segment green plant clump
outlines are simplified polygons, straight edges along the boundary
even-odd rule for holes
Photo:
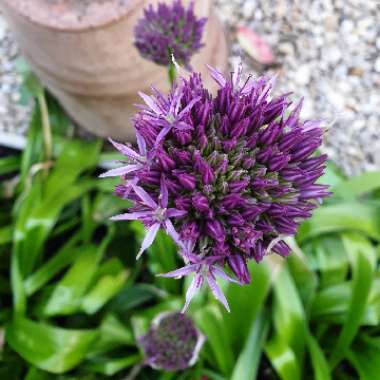
[[[125,201],[112,196],[113,180],[98,180],[98,164],[110,156],[101,152],[101,142],[65,138],[67,119],[51,99],[46,102],[44,92],[39,88],[35,110],[30,124],[27,145],[22,154],[16,153],[0,158],[0,351],[0,378],[10,380],[83,379],[216,380],[280,380],[380,379],[380,244],[380,173],[369,173],[347,180],[330,164],[322,183],[329,183],[334,194],[300,229],[295,239],[287,241],[293,252],[287,261],[271,256],[259,265],[251,263],[252,284],[242,287],[232,284],[221,284],[230,302],[231,313],[227,313],[207,292],[202,292],[193,302],[188,312],[207,339],[198,361],[191,369],[178,372],[160,372],[146,366],[137,339],[146,333],[152,320],[161,312],[181,309],[186,284],[155,276],[175,269],[178,264],[174,244],[164,233],[160,235],[143,260],[136,262],[134,258],[145,232],[139,223],[111,223],[108,218],[126,209]],[[46,140],[49,130],[52,134],[51,147]]]

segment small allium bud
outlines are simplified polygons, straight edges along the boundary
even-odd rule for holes
[[[168,66],[171,62],[171,53],[175,57],[176,61],[185,66],[189,66],[190,60],[193,54],[199,50],[203,45],[201,42],[204,26],[207,20],[206,18],[197,18],[193,11],[194,5],[192,1],[186,10],[180,0],[176,0],[170,5],[161,2],[155,10],[152,5],[144,10],[144,17],[139,20],[134,30],[135,44],[141,55],[143,57],[160,65]]]
[[[195,364],[198,358],[198,354],[205,340],[204,336],[196,328],[191,318],[183,314],[176,312],[171,313],[162,313],[153,321],[150,329],[147,334],[140,338],[139,342],[145,353],[145,357],[146,363],[155,369],[174,371],[183,370]]]
[[[194,275],[186,297],[185,309],[198,289],[207,282],[214,296],[228,308],[227,302],[215,278],[221,277],[229,281],[236,281],[222,270],[226,267],[236,276],[240,284],[248,283],[250,279],[247,263],[252,259],[259,263],[266,254],[274,252],[282,257],[288,256],[291,250],[283,239],[296,233],[298,227],[329,193],[326,186],[316,182],[324,171],[326,155],[313,156],[322,143],[323,131],[320,122],[302,120],[299,115],[303,101],[292,107],[288,94],[272,97],[271,92],[275,80],[265,77],[242,79],[242,68],[239,64],[229,79],[210,67],[212,76],[220,87],[215,97],[204,88],[200,75],[193,73],[189,79],[182,78],[167,97],[155,90],[153,96],[142,95],[145,102],[135,119],[135,126],[139,140],[139,152],[133,152],[127,147],[119,144],[115,147],[129,158],[130,164],[112,171],[110,175],[121,175],[123,181],[131,185],[118,188],[116,194],[133,202],[131,212],[115,217],[121,220],[140,220],[149,228],[140,253],[151,245],[159,228],[163,229],[173,238],[186,265],[165,275],[171,277]]]

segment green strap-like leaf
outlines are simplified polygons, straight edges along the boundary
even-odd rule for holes
[[[134,355],[129,355],[125,357],[119,358],[107,358],[109,357],[91,359],[91,361],[87,364],[86,364],[85,368],[91,371],[102,374],[108,376],[112,376],[118,372],[127,368],[128,368],[142,360],[141,355],[137,354],[132,354]]]
[[[10,243],[12,240],[13,231],[13,227],[11,226],[0,227],[0,245],[2,245]]]
[[[47,316],[62,315],[71,314],[80,308],[81,304],[82,298],[90,285],[97,271],[99,257],[97,253],[98,250],[96,246],[92,245],[83,246],[81,253],[74,262],[72,266],[61,280],[55,285],[47,299],[44,299],[42,304],[37,306],[37,308],[42,315]]]
[[[292,348],[296,355],[298,360],[302,363],[306,333],[306,327],[305,325],[306,317],[301,300],[293,279],[292,278],[286,266],[281,271],[274,284],[274,292],[275,296],[274,309],[274,324],[278,335]]]
[[[364,173],[360,175],[349,179],[340,183],[333,188],[333,193],[346,199],[353,200],[359,196],[373,191],[380,188],[380,171],[375,171],[371,172]]]
[[[206,369],[205,369],[202,371],[203,375],[204,375],[211,380],[227,380],[227,378],[220,375],[210,370]]]
[[[353,275],[352,284],[352,293],[348,310],[345,321],[338,339],[330,358],[330,365],[332,369],[346,356],[352,342],[358,330],[363,317],[374,278],[374,274],[376,258],[374,250],[370,243],[366,239],[359,235],[346,233],[343,237],[343,241],[351,262]]]
[[[287,343],[278,335],[267,343],[265,347],[265,351],[272,365],[282,380],[300,380],[301,378],[299,363],[293,351]]]
[[[67,266],[76,258],[80,255],[82,251],[82,247],[74,247],[80,241],[80,235],[76,234],[70,238],[66,244],[48,261],[44,264],[34,273],[26,279],[24,284],[27,295],[30,296],[42,287],[52,279],[56,274],[62,270]]]
[[[348,358],[352,364],[356,369],[360,375],[360,380],[371,380],[378,379],[380,375],[380,343],[379,338],[375,339],[369,339],[363,340],[356,344],[352,348],[348,353]]]
[[[290,256],[287,260],[287,264],[295,284],[297,288],[298,293],[303,304],[305,305],[304,307],[308,312],[308,309],[316,291],[318,284],[318,278],[316,274],[312,269],[310,264],[305,254],[297,244],[294,238],[287,238],[286,242],[292,250],[292,254]]]
[[[119,292],[124,285],[127,278],[128,272],[122,269],[119,273],[113,275],[107,274],[101,277],[93,287],[83,298],[81,302],[81,309],[88,314],[92,314],[96,312],[114,296]]]
[[[263,313],[252,320],[251,329],[245,343],[245,345],[238,358],[231,377],[231,380],[252,380],[256,379],[261,356],[269,325],[269,320],[265,318]]]
[[[207,338],[206,345],[210,347],[212,354],[216,361],[215,365],[219,368],[220,372],[225,375],[229,375],[232,371],[234,362],[231,344],[228,338],[223,319],[223,315],[218,305],[213,304],[197,310],[194,316],[197,324]]]
[[[16,315],[21,315],[25,314],[26,308],[26,296],[20,267],[19,260],[17,255],[12,255],[11,260],[11,282],[13,301],[14,311]]]
[[[52,376],[47,372],[43,371],[40,370],[34,367],[31,367],[28,372],[24,380],[50,380]]]
[[[273,337],[265,346],[265,350],[273,366],[276,370],[282,380],[296,380],[301,379],[301,375],[304,362],[304,352],[307,329],[305,312],[297,289],[287,267],[284,266],[276,279],[274,286],[275,299],[274,300],[273,311],[275,331]]]
[[[322,207],[314,211],[313,217],[300,226],[297,237],[298,241],[302,243],[308,239],[313,238],[327,233],[349,231],[356,231],[376,240],[380,242],[380,231],[379,208],[374,205],[364,204],[357,202],[352,202]]]
[[[352,281],[346,281],[340,284],[327,287],[321,290],[316,296],[312,305],[310,316],[311,321],[319,323],[325,323],[342,324],[345,322],[351,303],[353,289],[353,285]],[[364,313],[359,325],[376,326],[380,323],[380,280],[376,280],[373,284],[367,302]]]
[[[46,180],[40,173],[32,183],[30,191],[26,192],[26,196],[16,213],[17,217],[14,235],[15,244],[14,247],[14,254],[18,255],[22,274],[27,276],[33,269],[35,264],[41,253],[44,242],[57,220],[61,211],[67,203],[80,196],[91,188],[91,184],[75,184],[75,182],[83,171],[96,166],[100,146],[100,142],[92,143],[84,143],[77,140],[64,142],[63,150],[54,165],[54,167]]]
[[[10,156],[2,158],[0,158],[0,175],[11,173],[19,169],[21,162],[21,158],[18,154],[17,156]]]
[[[233,283],[229,284],[226,290],[226,297],[228,300],[231,311],[232,312],[224,315],[225,328],[232,345],[242,346],[243,342],[246,340],[252,325],[252,321],[255,320],[269,294],[271,283],[271,269],[268,263],[265,261],[259,264],[251,262],[249,266],[252,282],[244,286],[239,286]],[[245,318],[241,318],[243,314]]]
[[[8,344],[20,355],[30,363],[41,369],[57,374],[67,372],[76,366],[83,360],[91,346],[98,337],[98,332],[95,330],[72,330],[64,329],[22,318],[17,318],[6,326],[6,339]]]
[[[39,162],[42,157],[43,150],[42,149],[42,131],[41,124],[42,124],[40,111],[38,105],[36,104],[33,111],[32,117],[30,121],[28,129],[27,144],[23,151],[20,170],[20,178],[19,187],[21,191],[25,191],[26,179],[29,174],[31,167],[38,162]]]
[[[313,241],[313,245],[318,265],[315,269],[319,270],[321,277],[320,286],[323,287],[330,285],[339,284],[345,281],[349,268],[348,256],[344,249],[343,244],[339,236],[329,234],[325,236],[321,237],[317,240]]]
[[[330,380],[331,378],[329,366],[322,349],[319,345],[317,340],[308,332],[306,341],[307,345],[309,351],[314,372],[314,380]]]
[[[89,357],[97,356],[121,346],[135,346],[136,343],[132,333],[131,329],[123,324],[115,315],[111,314],[107,314],[104,318],[99,328],[100,335],[96,342],[93,346],[88,354]]]

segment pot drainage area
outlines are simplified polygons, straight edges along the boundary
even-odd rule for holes
[[[301,96],[305,97],[303,113],[304,118],[325,119],[328,126],[323,151],[349,176],[363,172],[380,169],[380,30],[377,23],[380,18],[380,1],[341,0],[275,1],[233,0],[215,0],[216,6],[219,14],[226,27],[232,47],[230,53],[231,66],[241,55],[246,70],[254,75],[279,73],[276,92],[293,91],[295,100]],[[0,143],[5,132],[22,135],[26,133],[31,106],[20,104],[20,94],[21,78],[16,68],[19,51],[0,12]],[[246,27],[267,42],[273,51],[275,58],[274,62],[270,67],[261,65],[254,61],[238,42],[236,31],[239,26]]]

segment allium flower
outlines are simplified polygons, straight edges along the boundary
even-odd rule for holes
[[[171,313],[162,313],[154,320],[150,329],[147,334],[138,340],[145,353],[146,359],[146,363],[155,369],[161,369],[169,371],[176,371],[185,369],[195,364],[200,350],[205,340],[204,336],[197,330],[191,318],[182,314],[177,312]]]
[[[199,74],[192,74],[188,80],[182,79],[167,97],[155,90],[152,97],[143,96],[146,105],[141,107],[134,120],[139,139],[144,139],[149,158],[142,167],[122,175],[124,183],[117,188],[117,193],[134,202],[133,218],[141,220],[150,230],[161,227],[174,238],[186,266],[166,275],[175,278],[194,273],[194,279],[186,298],[186,308],[196,291],[207,282],[216,298],[228,308],[227,302],[216,283],[216,277],[234,280],[222,271],[228,267],[242,284],[251,282],[246,262],[252,259],[259,263],[267,253],[273,252],[283,257],[289,256],[290,249],[282,238],[295,234],[299,225],[328,194],[326,186],[315,183],[323,173],[326,155],[314,156],[316,149],[321,145],[323,132],[319,121],[304,121],[299,118],[302,101],[292,107],[288,94],[272,97],[271,92],[275,80],[264,77],[242,81],[242,68],[240,63],[229,80],[215,69],[210,68],[212,76],[220,86],[215,98],[204,88]],[[141,196],[143,188],[149,196],[149,202]],[[130,213],[116,219],[131,219]],[[148,233],[149,245],[152,240],[152,233]],[[143,250],[148,245],[143,242]]]
[[[207,20],[206,18],[197,18],[193,11],[194,5],[192,1],[186,10],[180,0],[176,0],[170,5],[163,3],[159,3],[156,11],[151,4],[144,12],[144,17],[139,20],[134,30],[135,40],[135,46],[143,57],[152,61],[160,65],[169,66],[171,63],[171,56],[172,54],[179,63],[185,66],[189,66],[191,56],[203,46],[201,42],[204,26]]]

